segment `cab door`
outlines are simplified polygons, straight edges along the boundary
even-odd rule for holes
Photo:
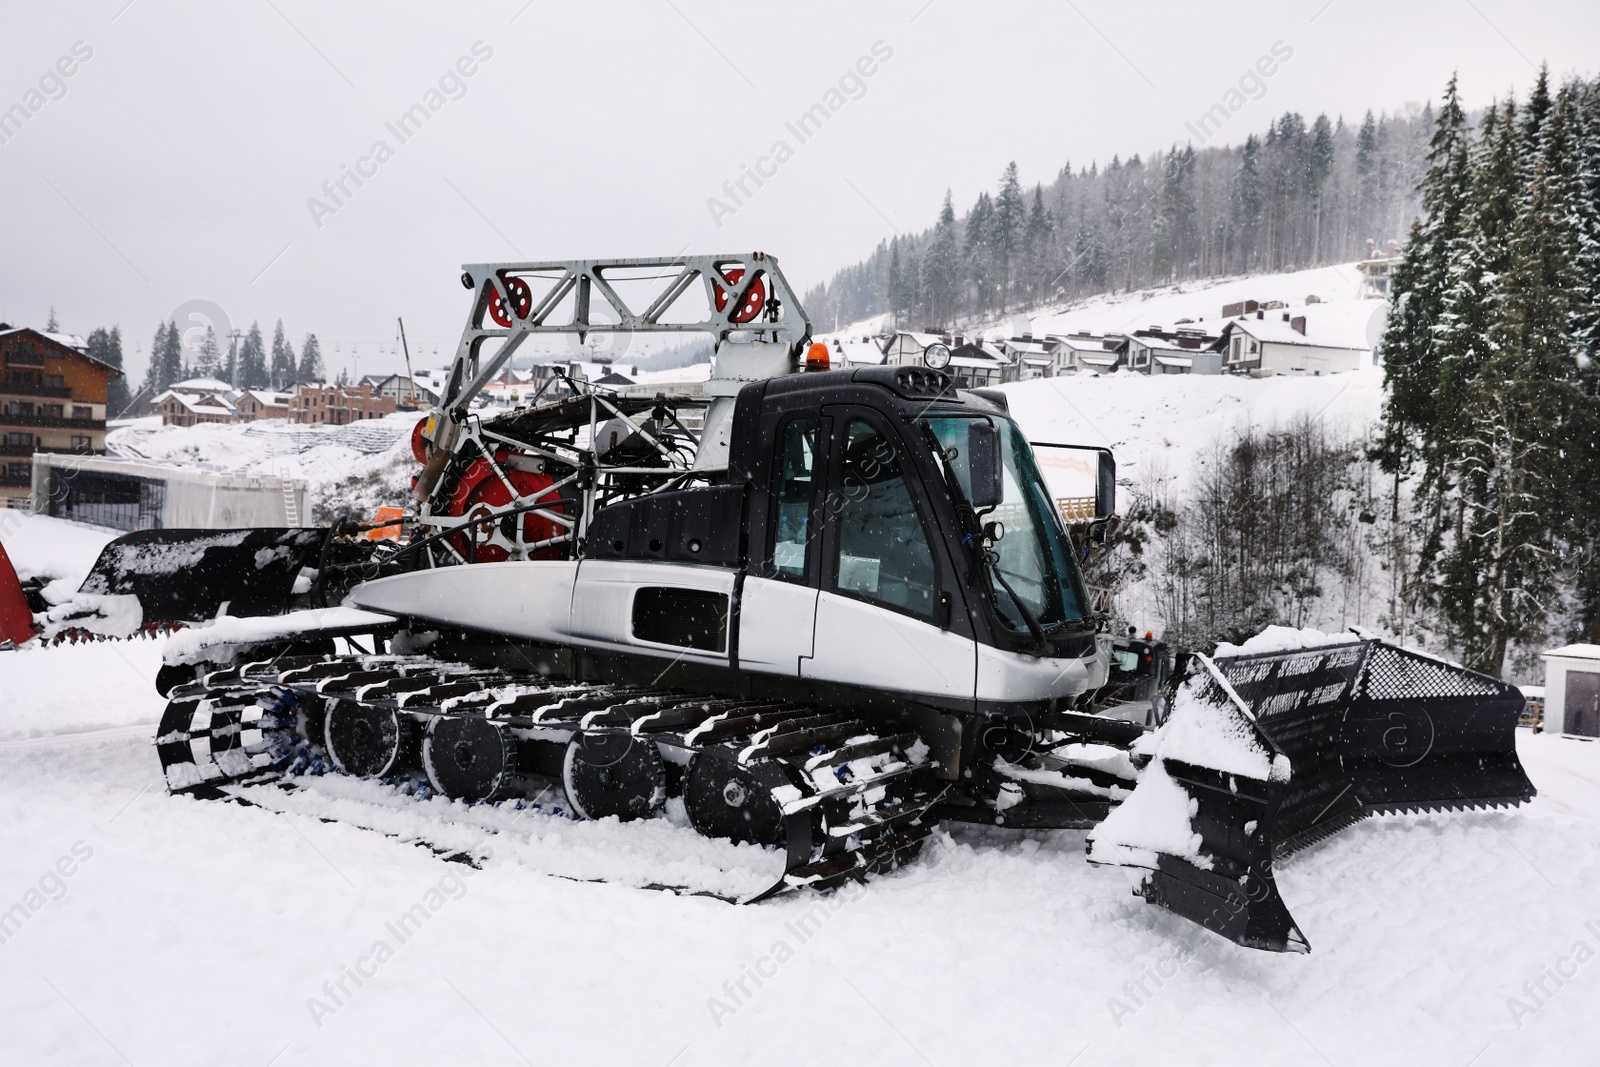
[[[740,595],[738,660],[740,668],[797,678],[802,660],[812,655],[821,553],[817,520],[827,427],[814,409],[773,413],[763,417],[762,438],[774,442],[770,469],[758,473],[754,487],[760,507],[752,507],[749,535],[751,564]]]
[[[822,559],[812,654],[801,660],[801,677],[939,698],[973,700],[976,686],[976,642],[948,629],[955,577],[932,549],[939,541],[933,513],[907,450],[884,415],[864,408],[833,408],[828,488],[822,508]]]

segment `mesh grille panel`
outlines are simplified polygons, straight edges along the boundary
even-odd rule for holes
[[[1379,642],[1373,645],[1362,682],[1364,695],[1371,700],[1413,700],[1430,697],[1501,696],[1508,688],[1498,680]]]

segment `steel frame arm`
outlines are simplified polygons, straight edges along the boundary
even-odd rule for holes
[[[462,282],[476,292],[453,364],[442,407],[446,412],[464,412],[482,388],[502,370],[523,342],[532,334],[568,334],[583,340],[590,333],[684,332],[710,334],[718,345],[736,331],[797,346],[810,340],[810,322],[773,256],[756,252],[715,255],[465,264]],[[642,312],[631,309],[606,274],[634,274],[626,282],[665,281]],[[660,320],[697,281],[705,294],[700,319],[667,323]],[[762,308],[746,321],[740,321],[747,301],[758,284],[765,295]],[[524,278],[540,283],[529,287],[528,313],[519,316],[515,290]],[[496,298],[511,322],[506,328],[495,324],[488,308]],[[483,364],[479,352],[485,341],[498,338],[503,342]],[[609,312],[601,322],[592,317],[596,296]],[[659,278],[637,276],[638,270],[665,269]],[[572,309],[563,322],[551,319],[565,305]],[[717,309],[718,292],[725,294],[722,310]],[[727,280],[735,270],[743,271],[735,282]]]

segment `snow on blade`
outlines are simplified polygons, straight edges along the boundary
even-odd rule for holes
[[[218,533],[213,536],[177,542],[157,544],[125,544],[113,543],[107,546],[105,558],[115,572],[146,575],[175,574],[202,562],[206,550],[215,547],[239,547],[250,534],[250,529]],[[85,583],[87,592],[106,592],[103,576],[92,572]]]
[[[1200,667],[1182,685],[1175,696],[1169,718],[1156,734],[1157,759],[1170,759],[1259,780],[1270,780],[1276,772],[1287,778],[1287,766],[1276,768],[1272,750],[1260,735],[1248,711],[1209,658],[1199,654],[1194,659]]]
[[[1170,760],[1262,781],[1288,779],[1290,768],[1286,758],[1274,754],[1259,732],[1245,707],[1207,656],[1196,655],[1196,665],[1175,695],[1168,719],[1154,734],[1155,758],[1144,771],[1131,795],[1090,833],[1090,861],[1153,868],[1157,852],[1181,857],[1202,868],[1209,868],[1210,861],[1200,854],[1201,836],[1191,824],[1199,803],[1166,772],[1165,761]]]
[[[1300,629],[1270,624],[1258,634],[1237,645],[1225,642],[1218,643],[1214,656],[1225,657],[1315,648],[1358,642],[1361,638],[1355,633],[1330,634],[1312,628]]]
[[[143,623],[143,607],[136,596],[124,594],[75,593],[56,603],[46,612],[34,617],[44,628],[42,638],[50,639],[63,629],[84,628],[109,637],[128,637],[137,632]],[[47,597],[56,588],[54,584],[47,588]]]
[[[1191,820],[1198,809],[1198,803],[1168,775],[1159,759],[1148,767],[1132,794],[1090,833],[1090,862],[1154,868],[1158,852],[1181,857],[1199,866],[1210,866],[1200,854],[1202,837],[1192,828]]]

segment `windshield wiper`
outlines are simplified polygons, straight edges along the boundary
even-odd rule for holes
[[[998,563],[998,554],[992,550],[979,547],[979,552],[988,565],[992,575],[1010,597],[1014,606],[1022,616],[1024,622],[1037,644],[1037,653],[1042,655],[1049,650],[1049,642],[1046,632],[1031,611],[1003,576]]]

